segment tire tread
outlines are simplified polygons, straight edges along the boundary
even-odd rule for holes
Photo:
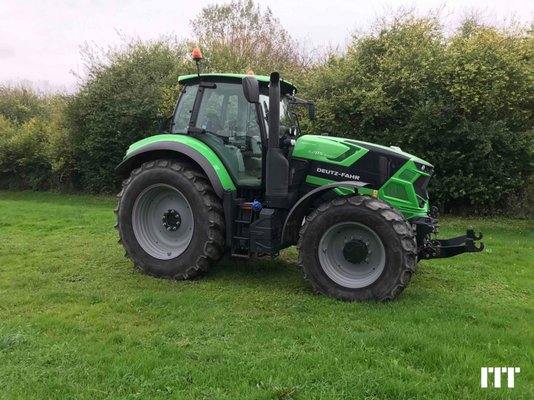
[[[134,178],[142,174],[146,171],[158,168],[167,169],[167,168],[179,173],[191,182],[193,188],[201,193],[205,208],[208,210],[208,218],[209,230],[208,239],[205,243],[202,249],[202,253],[196,259],[195,263],[184,271],[170,276],[161,276],[150,272],[148,267],[138,260],[134,259],[133,255],[128,253],[127,248],[124,256],[131,260],[136,268],[148,275],[163,278],[182,280],[192,278],[203,272],[209,271],[213,263],[221,259],[224,254],[224,221],[223,210],[221,202],[214,192],[212,187],[207,178],[201,171],[191,169],[189,165],[178,160],[166,159],[161,159],[157,160],[145,162],[139,167],[133,170],[128,178],[122,181],[122,189],[117,195],[118,202],[117,206],[114,210],[117,220],[115,227],[119,233],[119,238],[118,243],[122,245],[123,239],[121,235],[119,216],[122,198],[128,186]]]
[[[402,249],[404,253],[404,261],[398,281],[392,284],[392,289],[375,300],[379,301],[387,301],[392,300],[402,292],[410,282],[412,275],[416,272],[417,262],[416,264],[417,249],[416,240],[411,227],[402,214],[397,210],[384,201],[368,196],[351,196],[349,197],[340,197],[328,202],[324,203],[311,212],[307,217],[299,232],[299,240],[297,246],[298,249],[302,248],[303,242],[309,233],[311,223],[331,208],[341,207],[348,204],[359,207],[364,207],[378,215],[390,225],[392,226],[393,230],[400,238]],[[299,251],[298,263],[302,268],[304,272],[304,277],[310,284],[315,293],[320,294],[325,294],[318,284],[312,279],[308,275],[303,253]]]

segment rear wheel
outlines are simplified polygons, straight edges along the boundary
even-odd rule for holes
[[[126,250],[126,254],[141,271],[154,276],[178,279],[185,279],[196,276],[199,272],[208,270],[211,264],[222,256],[224,248],[224,222],[221,202],[214,194],[211,186],[204,174],[193,169],[189,165],[173,160],[158,160],[145,163],[131,173],[130,177],[123,182],[123,188],[118,197],[118,205],[115,211],[117,215],[117,228],[119,232],[120,240]]]
[[[338,198],[321,205],[308,216],[300,232],[299,249],[299,262],[303,267],[305,275],[316,292],[346,300],[376,300],[381,301],[393,299],[407,286],[416,267],[416,243],[412,230],[400,213],[383,201],[371,197],[355,196],[346,198]]]

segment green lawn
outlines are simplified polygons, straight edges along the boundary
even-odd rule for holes
[[[13,399],[117,398],[238,399],[412,399],[534,398],[534,222],[523,220],[487,219],[472,220],[442,219],[442,236],[458,234],[471,224],[485,232],[486,252],[420,263],[412,282],[396,301],[384,304],[368,303],[345,303],[313,294],[296,265],[296,252],[290,249],[279,260],[223,261],[202,279],[182,282],[161,280],[145,276],[133,269],[117,242],[113,212],[114,198],[0,192],[0,398]],[[515,389],[480,389],[480,367],[520,367]]]

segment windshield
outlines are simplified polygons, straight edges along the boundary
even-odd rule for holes
[[[198,85],[194,85],[190,86],[184,86],[180,97],[178,103],[177,107],[174,114],[174,118],[172,122],[171,131],[173,133],[187,133],[194,103],[198,90]]]
[[[259,135],[259,128],[253,104],[247,103],[244,97],[241,84],[218,83],[215,89],[206,89],[197,119],[197,127],[218,135],[228,137],[233,136],[237,132],[251,131],[255,135]],[[174,114],[171,133],[187,133],[198,88],[197,84],[184,86]],[[281,134],[287,133],[289,129],[293,129],[298,125],[287,98],[282,95],[280,106],[280,130]],[[268,122],[269,102],[268,91],[266,88],[260,96],[260,102],[264,117],[265,130],[268,135]]]

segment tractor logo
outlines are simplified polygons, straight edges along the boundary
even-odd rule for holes
[[[321,168],[319,167],[315,169],[317,173],[339,177],[346,179],[356,180],[359,181],[361,176],[357,175],[348,173],[329,169]]]

